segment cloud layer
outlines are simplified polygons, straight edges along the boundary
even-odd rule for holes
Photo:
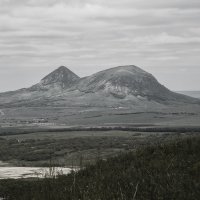
[[[60,65],[66,65],[81,76],[88,75],[97,71],[103,69],[113,66],[127,64],[134,64],[142,67],[152,73],[156,75],[161,82],[170,88],[176,90],[200,89],[200,82],[199,78],[200,74],[200,28],[199,24],[200,14],[200,0],[147,0],[68,0],[0,0],[0,91],[9,90],[31,85],[39,80],[44,75]]]

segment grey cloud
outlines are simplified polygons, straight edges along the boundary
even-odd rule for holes
[[[167,81],[167,77],[171,76],[171,71],[167,72],[165,67],[174,66],[170,68],[176,72],[179,71],[183,74],[181,70],[186,69],[188,74],[196,74],[200,75],[200,70],[197,66],[200,61],[199,55],[200,49],[200,30],[199,26],[200,10],[200,0],[147,0],[81,0],[0,0],[0,80],[6,82],[5,71],[13,74],[12,84],[5,89],[3,83],[0,87],[0,91],[8,89],[14,89],[14,85],[20,87],[24,84],[14,73],[21,73],[28,77],[28,71],[37,71],[31,80],[30,85],[37,81],[40,76],[40,70],[44,74],[60,65],[67,65],[81,76],[88,75],[99,70],[117,65],[130,64],[135,64],[140,66],[154,74],[168,86],[172,89],[177,89],[192,88],[196,85],[200,85],[191,81],[190,85],[182,85],[183,88],[173,88],[173,83],[178,79],[182,80],[177,73],[174,82],[170,79],[170,85]],[[29,83],[25,80],[26,86]]]

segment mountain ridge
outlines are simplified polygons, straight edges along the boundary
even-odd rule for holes
[[[105,107],[107,104],[117,106],[119,102],[129,105],[145,104],[145,102],[153,102],[161,104],[182,103],[195,103],[200,104],[200,100],[180,94],[171,91],[159,83],[155,77],[151,74],[134,65],[128,65],[124,66],[120,66],[104,70],[86,77],[81,78],[63,65],[47,75],[38,83],[28,88],[24,88],[19,90],[4,93],[0,93],[0,105],[3,106],[4,104],[17,106],[28,105],[53,105],[56,103],[60,104],[64,102],[64,105],[73,105],[73,103],[79,105],[97,105],[101,106],[103,100]]]

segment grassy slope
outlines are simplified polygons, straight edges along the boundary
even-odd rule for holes
[[[200,193],[200,137],[196,136],[191,138],[176,141],[162,145],[156,145],[138,150],[134,153],[122,154],[114,158],[111,158],[106,161],[98,161],[96,165],[89,166],[77,173],[74,173],[67,176],[61,176],[56,179],[32,180],[6,180],[0,181],[0,196],[10,197],[7,199],[26,200],[65,200],[71,199],[76,200],[80,199],[91,200],[124,200],[135,199],[139,200],[148,199],[156,199],[194,200],[199,199]]]

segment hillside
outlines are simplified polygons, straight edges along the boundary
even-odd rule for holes
[[[199,151],[200,140],[199,136],[187,138],[165,144],[161,144],[153,146],[149,146],[139,149],[135,152],[131,152],[127,154],[122,154],[114,158],[111,158],[105,161],[100,160],[94,165],[88,166],[77,173],[73,173],[67,176],[60,176],[56,179],[32,180],[4,180],[0,181],[0,196],[4,197],[8,200],[14,199],[17,200],[26,200],[30,199],[41,200],[90,200],[88,199],[95,200],[124,200],[135,199],[142,200],[151,199],[198,200],[200,193],[200,149]]]

